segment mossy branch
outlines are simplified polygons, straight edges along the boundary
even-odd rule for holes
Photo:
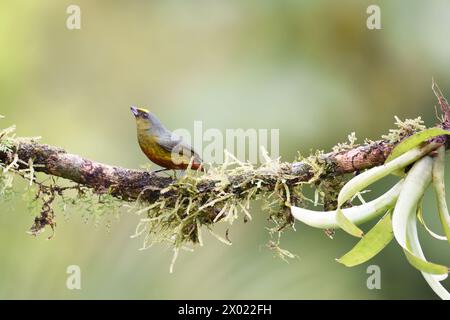
[[[63,178],[92,189],[97,193],[108,193],[122,200],[131,201],[139,199],[143,201],[152,202],[162,196],[161,191],[169,187],[176,181],[172,178],[158,175],[148,171],[129,169],[104,164],[84,158],[78,155],[71,154],[58,147],[42,144],[32,140],[17,138],[14,142],[16,147],[12,150],[0,152],[0,162],[7,166],[11,164],[14,159],[14,155],[18,156],[20,168],[28,168],[28,164],[32,159],[35,172],[40,172],[57,177]],[[385,140],[375,141],[349,149],[318,155],[317,160],[323,164],[319,179],[331,176],[363,170],[382,164],[395,144]],[[241,194],[245,189],[242,185],[243,180],[260,181],[267,186],[267,190],[274,190],[277,180],[284,179],[289,186],[301,182],[307,182],[314,177],[316,173],[308,158],[304,161],[289,163],[280,163],[276,170],[247,170],[245,177],[239,172],[231,172],[227,177],[229,184],[227,191],[237,195]],[[215,190],[217,184],[223,182],[222,176],[214,180],[214,175],[206,174],[197,181],[197,188],[199,193],[209,192]]]
[[[169,242],[177,250],[190,242],[202,244],[201,230],[203,225],[222,242],[230,243],[229,238],[216,235],[211,228],[218,220],[232,222],[242,213],[245,221],[251,219],[250,202],[256,199],[263,200],[271,222],[276,225],[270,229],[271,235],[280,234],[283,229],[293,225],[294,221],[289,209],[291,205],[306,206],[308,202],[321,203],[327,211],[336,208],[337,195],[347,179],[346,174],[362,171],[383,164],[395,145],[407,137],[426,128],[420,118],[403,121],[396,118],[397,127],[377,141],[366,141],[358,146],[354,133],[349,136],[348,142],[339,144],[329,154],[318,151],[306,157],[299,157],[297,162],[290,163],[272,159],[265,155],[265,162],[258,166],[241,162],[227,152],[224,165],[210,167],[206,174],[188,170],[179,180],[146,171],[122,168],[96,162],[68,152],[60,148],[43,144],[34,139],[16,138],[12,127],[0,132],[0,197],[6,193],[11,184],[11,174],[18,174],[38,187],[36,198],[41,198],[42,208],[30,232],[36,234],[42,231],[47,224],[54,228],[54,214],[51,204],[59,195],[65,202],[64,193],[72,189],[77,191],[72,203],[90,203],[89,196],[98,196],[98,205],[108,210],[127,203],[135,203],[134,212],[142,217],[136,231],[136,236],[145,236],[144,249],[158,242]],[[34,178],[37,171],[53,177],[63,178],[77,184],[70,187],[61,187],[55,182],[45,184]],[[449,130],[449,107],[437,87],[433,86],[442,110],[442,115],[439,126]],[[294,256],[278,247],[278,239],[269,244],[282,258]],[[302,189],[305,185],[315,189],[315,199],[308,199]]]
[[[70,189],[78,189],[78,197],[85,195],[87,188],[94,194],[115,197],[119,202],[137,202],[139,206],[136,211],[140,214],[147,213],[136,230],[138,234],[147,233],[146,245],[162,241],[169,241],[178,247],[187,242],[201,243],[200,229],[202,225],[210,226],[223,218],[231,223],[237,217],[238,211],[244,213],[246,221],[252,218],[249,211],[250,201],[262,196],[270,213],[270,219],[276,225],[272,232],[280,232],[284,227],[294,224],[288,209],[289,204],[298,205],[310,200],[303,195],[302,185],[311,185],[317,192],[316,203],[320,201],[327,207],[335,207],[335,197],[344,180],[341,175],[370,168],[382,164],[396,143],[405,137],[423,128],[420,119],[404,121],[397,120],[398,129],[394,130],[382,140],[356,145],[354,136],[349,136],[349,143],[340,144],[330,153],[317,152],[296,162],[286,163],[266,157],[266,162],[257,167],[247,163],[241,163],[227,152],[225,163],[221,166],[210,168],[206,174],[195,172],[188,172],[178,180],[143,170],[126,169],[96,162],[68,152],[60,148],[43,144],[34,139],[10,137],[14,129],[8,128],[0,139],[3,145],[0,149],[0,164],[5,172],[10,170],[38,185],[37,198],[42,197],[42,208],[31,229],[31,234],[37,234],[43,231],[46,225],[55,226],[54,212],[51,205],[57,196]],[[38,172],[75,182],[76,186],[63,188],[54,183],[49,185],[37,182],[34,175]],[[228,239],[217,237],[226,244]],[[278,248],[274,241],[270,247]]]

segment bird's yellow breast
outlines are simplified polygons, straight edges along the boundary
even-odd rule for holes
[[[139,116],[139,114],[135,114],[136,120],[138,141],[141,149],[150,160],[156,164],[167,169],[185,169],[190,168],[195,170],[199,169],[203,170],[201,160],[197,154],[192,149],[189,145],[181,144],[176,148],[172,151],[175,146],[171,141],[165,141],[164,138],[170,133],[155,117],[148,113],[147,116]],[[136,109],[139,111],[149,113],[142,109]]]
[[[171,156],[171,153],[160,146],[157,142],[154,136],[153,136],[146,132],[141,131],[139,132],[138,133],[138,141],[140,146],[142,150],[150,159],[151,160],[155,162],[154,160],[155,158],[159,159],[170,160]]]
[[[141,119],[137,119],[136,123],[137,125],[137,131],[138,141],[141,149],[147,157],[151,160],[156,163],[157,159],[169,160],[171,156],[169,152],[160,146],[157,142],[155,136],[153,136],[149,130],[151,126],[148,120]]]
[[[138,131],[138,141],[141,149],[144,153],[151,161],[160,166],[165,168],[174,169],[184,169],[189,165],[190,161],[187,157],[181,154],[171,152],[164,148],[156,141],[155,137],[151,135],[147,132],[142,131]]]

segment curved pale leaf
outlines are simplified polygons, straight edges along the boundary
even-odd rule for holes
[[[433,161],[430,157],[424,157],[415,163],[407,175],[393,212],[392,222],[394,235],[397,241],[401,246],[402,248],[406,248],[406,235],[407,223],[410,216],[415,214],[417,205],[422,198],[425,191],[431,181],[431,173]]]
[[[416,256],[422,258],[420,259],[426,260],[420,244],[417,232],[417,228],[415,216],[413,214],[408,221],[407,232],[408,237],[409,241],[408,246],[409,246],[408,250],[410,250]],[[444,279],[444,277],[431,274],[421,271],[421,272],[425,279],[432,289],[441,299],[450,300],[450,293],[446,289],[440,282]]]
[[[431,180],[431,172],[433,164],[433,160],[429,157],[424,157],[415,164],[408,173],[394,209],[392,223],[394,235],[397,241],[402,247],[410,264],[421,271],[428,274],[439,275],[444,275],[448,273],[448,267],[432,263],[425,260],[424,258],[413,253],[410,248],[417,245],[415,239],[411,239],[410,230],[416,229],[416,219],[415,210]],[[414,223],[413,227],[409,226]]]
[[[400,181],[388,191],[378,198],[361,205],[343,209],[341,209],[344,215],[354,224],[361,224],[381,215],[394,206],[404,181]],[[294,218],[312,227],[324,229],[334,229],[339,228],[337,220],[337,210],[329,211],[318,211],[310,210],[293,206],[291,208],[291,212]]]
[[[348,181],[341,190],[338,196],[338,211],[342,205],[357,193],[365,188],[369,185],[391,173],[392,173],[416,161],[438,147],[439,145],[435,143],[431,143],[421,147],[417,147],[408,151],[392,161],[384,165],[372,168]],[[339,217],[340,227],[352,235],[359,237],[360,235],[359,231],[355,225],[351,226],[351,222],[347,219],[344,218],[340,212]]]
[[[348,267],[359,265],[371,259],[386,247],[394,237],[392,229],[391,214],[387,213],[354,247],[350,251],[340,258],[336,260]]]
[[[420,257],[419,257],[412,253],[407,249],[403,249],[408,261],[409,261],[411,265],[415,267],[417,269],[423,272],[435,275],[444,275],[448,274],[448,267],[430,262],[427,261]]]
[[[422,143],[434,137],[442,135],[450,135],[450,132],[438,127],[431,128],[426,129],[415,134],[403,140],[392,150],[390,154],[386,160],[386,164],[387,163],[393,160],[408,151],[418,146]]]
[[[450,216],[448,211],[448,207],[446,202],[445,187],[444,175],[445,159],[445,147],[443,146],[437,150],[438,155],[434,159],[432,175],[433,181],[433,185],[437,199],[438,211],[441,223],[448,242],[450,243]]]
[[[338,196],[338,207],[340,207],[357,193],[364,189],[371,184],[399,169],[401,169],[413,163],[439,146],[436,144],[428,144],[421,148],[417,147],[386,164],[372,168],[356,176],[346,183],[341,190]]]
[[[447,237],[443,236],[440,235],[432,231],[427,225],[423,217],[423,209],[421,204],[419,204],[417,210],[417,219],[423,226],[428,233],[434,238],[441,241],[447,241]]]
[[[340,228],[341,228],[349,234],[359,238],[363,237],[364,233],[364,232],[346,217],[343,213],[341,209],[336,210],[336,220]]]

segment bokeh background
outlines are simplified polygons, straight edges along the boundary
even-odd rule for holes
[[[450,93],[449,58],[450,4],[447,0],[350,1],[236,1],[93,1],[5,0],[0,3],[0,113],[7,117],[1,121],[1,127],[16,123],[20,136],[42,136],[42,142],[60,146],[73,153],[111,164],[135,168],[147,163],[136,142],[134,121],[129,111],[130,104],[149,107],[170,128],[192,128],[194,120],[202,120],[205,128],[280,128],[280,152],[284,161],[292,161],[299,151],[306,153],[311,149],[328,149],[354,131],[360,139],[376,139],[393,127],[394,115],[404,118],[421,116],[429,126],[436,122],[431,81],[433,76],[445,92]],[[206,245],[193,253],[181,252],[173,274],[168,273],[173,251],[163,246],[140,252],[141,241],[130,239],[139,218],[124,212],[120,219],[110,218],[98,223],[84,221],[82,212],[74,212],[68,217],[59,216],[56,237],[48,242],[45,235],[34,239],[25,233],[33,220],[21,196],[22,184],[15,186],[18,194],[11,203],[0,204],[0,298],[5,299],[198,299],[436,299],[422,276],[407,263],[395,242],[368,264],[350,269],[333,261],[353,246],[356,240],[340,232],[331,241],[321,231],[297,224],[297,231],[285,233],[281,246],[299,255],[300,259],[285,263],[264,246],[268,240],[265,215],[259,213],[258,204],[253,209],[254,221],[245,225],[240,221],[233,226],[230,236],[234,243],[230,248],[211,237],[205,237]],[[427,256],[450,265],[447,245],[422,234]],[[382,30],[369,31],[366,27],[366,8],[371,4],[381,5]],[[69,31],[66,27],[66,9],[71,3],[81,6],[82,29]],[[67,265],[80,265],[82,272],[82,289],[71,291],[66,288]],[[371,264],[380,265],[382,278],[382,290],[368,290],[366,267]],[[426,200],[426,213],[429,224],[439,230],[431,193]],[[386,182],[375,187],[374,194],[388,187]]]

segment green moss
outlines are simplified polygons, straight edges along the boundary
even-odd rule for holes
[[[14,168],[15,164],[7,165],[0,163],[0,201],[7,201],[11,199],[13,195],[13,187],[14,175],[12,171]],[[15,125],[7,128],[0,131],[0,153],[11,153],[13,149],[14,143],[14,139]],[[16,164],[18,159],[15,159]],[[4,117],[0,116],[0,119]]]
[[[390,143],[397,143],[407,136],[409,136],[415,133],[426,129],[426,126],[420,116],[414,119],[407,119],[403,121],[396,116],[395,117],[397,129],[391,129],[387,135],[383,135],[381,139],[384,139]]]
[[[141,218],[132,238],[141,238],[143,242],[142,250],[157,244],[166,243],[174,248],[174,262],[180,249],[203,244],[202,232],[208,231],[224,244],[230,244],[227,234],[219,235],[214,232],[214,224],[225,223],[232,225],[237,218],[247,221],[253,220],[251,206],[256,200],[261,200],[263,209],[268,216],[269,248],[279,257],[285,260],[295,258],[295,255],[280,247],[282,232],[294,229],[294,221],[289,209],[290,205],[305,206],[310,203],[323,205],[326,210],[332,210],[336,207],[338,193],[347,180],[345,176],[329,175],[333,170],[325,160],[323,151],[315,151],[306,157],[299,156],[298,160],[307,165],[311,174],[309,181],[298,182],[286,167],[279,159],[273,160],[266,155],[264,163],[258,166],[242,162],[227,152],[224,164],[210,169],[204,174],[188,169],[182,177],[161,192],[160,197],[153,203],[144,202],[140,198],[134,203],[126,202],[112,196],[110,191],[99,193],[85,187],[53,179],[45,184],[36,180],[33,163],[20,164],[27,169],[19,169],[19,161],[13,152],[16,141],[13,127],[0,131],[0,152],[8,153],[13,161],[7,165],[0,163],[0,199],[7,199],[11,197],[14,177],[19,175],[29,183],[24,198],[36,219],[30,231],[35,235],[41,232],[48,226],[54,229],[57,215],[64,214],[67,219],[72,212],[81,212],[85,222],[94,221],[95,225],[105,221],[108,226],[113,218],[118,218],[124,208]],[[402,121],[396,117],[397,128],[382,137],[391,143],[396,143],[408,135],[424,129],[423,123],[420,118]],[[348,142],[338,144],[332,149],[336,152],[345,151],[356,147],[357,136],[353,133],[348,136]],[[306,186],[312,188],[315,194],[314,199],[309,199],[302,190]]]
[[[332,148],[333,152],[337,152],[346,151],[351,149],[357,146],[356,142],[357,140],[357,138],[354,131],[352,133],[348,135],[348,142],[340,143],[339,143],[335,146]]]

